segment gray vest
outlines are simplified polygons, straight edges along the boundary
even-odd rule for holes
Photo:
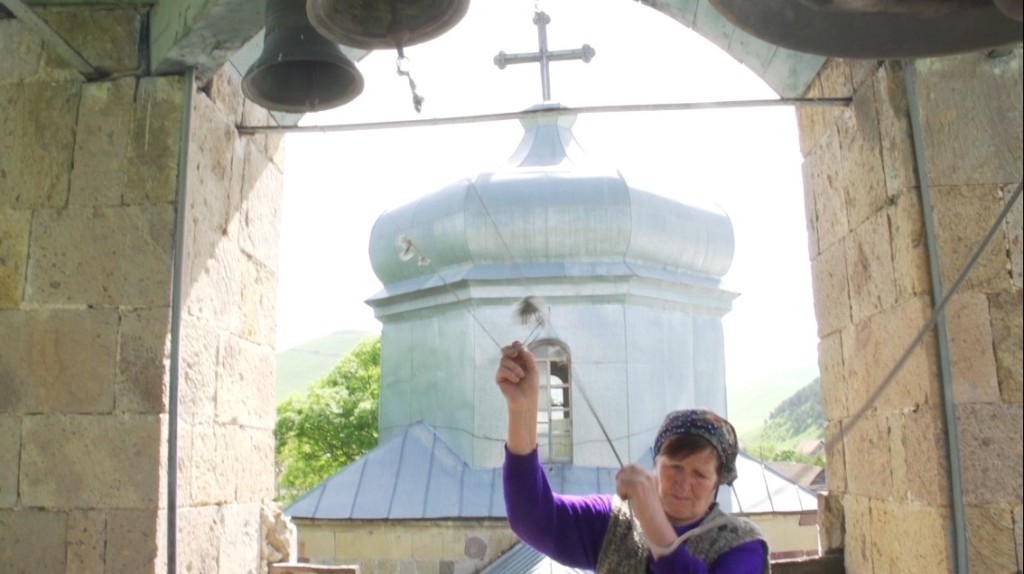
[[[615,496],[608,529],[603,542],[596,569],[597,574],[645,574],[650,553],[643,536],[639,522],[632,519],[627,505]],[[689,552],[710,566],[720,555],[741,544],[754,540],[765,540],[760,528],[748,519],[723,513],[716,503],[701,525],[683,535],[684,542]],[[771,574],[767,551],[764,563],[764,574]]]

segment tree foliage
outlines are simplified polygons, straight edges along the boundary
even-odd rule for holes
[[[380,336],[372,336],[364,339],[337,364],[331,372],[311,385],[307,395],[294,394],[278,405],[275,429],[279,497],[286,505],[377,445],[380,380]]]

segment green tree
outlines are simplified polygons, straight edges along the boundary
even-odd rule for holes
[[[377,445],[380,380],[381,337],[376,335],[364,339],[337,364],[331,372],[313,384],[305,396],[294,394],[278,405],[275,430],[278,477],[278,498],[287,505],[341,468],[357,459]]]

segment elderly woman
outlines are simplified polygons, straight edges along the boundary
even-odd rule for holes
[[[732,425],[709,410],[697,409],[672,412],[665,419],[654,442],[655,472],[633,464],[622,467],[617,476],[617,495],[566,496],[552,493],[537,454],[537,426],[539,383],[538,370],[533,355],[518,342],[504,347],[495,379],[506,400],[508,409],[508,432],[504,470],[504,488],[508,518],[513,531],[525,542],[564,565],[595,570],[598,574],[685,573],[760,574],[770,572],[767,545],[760,530],[749,520],[722,513],[715,501],[719,484],[731,484],[736,477],[737,440]]]

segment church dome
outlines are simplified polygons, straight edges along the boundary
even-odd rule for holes
[[[441,190],[382,214],[373,225],[368,250],[374,272],[385,287],[384,297],[433,286],[432,277],[442,274],[447,280],[541,277],[550,278],[634,274],[669,280],[717,284],[731,264],[734,246],[732,227],[728,216],[717,206],[682,203],[628,185],[618,170],[587,157],[570,131],[576,117],[556,104],[541,104],[523,122],[525,133],[518,147],[503,167],[449,184]]]

